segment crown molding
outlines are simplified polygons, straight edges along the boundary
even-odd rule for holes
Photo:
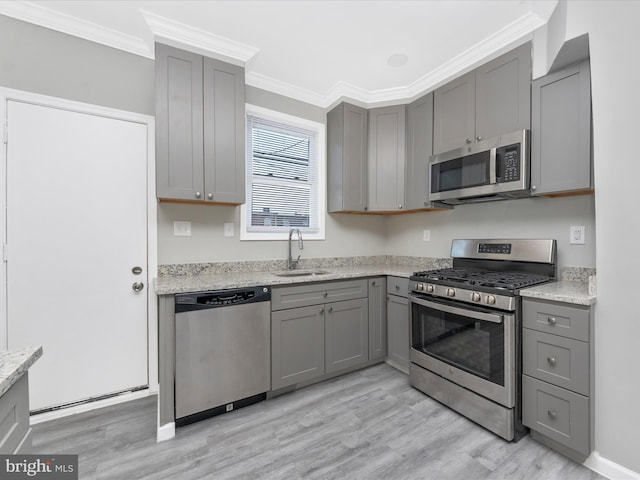
[[[229,39],[192,26],[163,17],[145,10],[139,10],[153,34],[156,40],[160,40],[173,46],[196,50],[201,53],[242,66],[258,52],[258,48]]]
[[[475,45],[409,85],[373,91],[369,91],[343,81],[336,82],[324,95],[314,92],[259,74],[247,72],[246,77],[247,84],[324,108],[328,108],[345,99],[364,107],[374,107],[397,103],[406,103],[424,93],[432,90],[461,74],[472,69],[496,56],[529,40],[535,30],[546,24],[546,21],[537,14],[530,12]]]
[[[154,58],[153,49],[144,40],[82,19],[58,12],[43,6],[26,1],[0,1],[0,14],[14,18],[77,37],[148,58]]]

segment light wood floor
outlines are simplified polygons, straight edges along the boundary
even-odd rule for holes
[[[564,480],[605,478],[535,442],[528,436],[515,443],[506,442],[409,386],[408,377],[385,364],[381,364],[188,426],[177,429],[176,438],[156,444],[156,397],[151,397],[36,425],[34,429],[34,452],[43,454],[79,453],[80,479],[217,479],[391,479],[473,480],[478,479],[552,479]]]

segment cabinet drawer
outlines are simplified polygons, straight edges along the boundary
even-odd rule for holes
[[[361,298],[366,298],[368,294],[368,286],[366,279],[355,280],[306,284],[288,287],[274,287],[272,290],[272,299],[271,301],[272,311],[320,304],[331,302]]]
[[[532,377],[539,379],[584,395],[589,395],[589,344],[584,342],[532,330],[525,328],[523,332],[523,372]]]
[[[549,384],[523,374],[523,424],[536,431],[586,456],[590,453],[589,398]]]
[[[397,295],[407,297],[409,289],[409,279],[400,277],[389,276],[387,279],[387,294]]]
[[[552,302],[533,300],[528,298],[523,300],[523,326],[530,329],[583,341],[589,341],[589,331],[590,307],[570,306]]]

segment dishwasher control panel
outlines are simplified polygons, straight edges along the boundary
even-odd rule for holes
[[[196,310],[245,304],[257,302],[268,301],[271,299],[271,294],[270,287],[252,287],[214,291],[199,292],[184,294],[179,294],[175,296],[175,312],[178,313],[189,311]]]

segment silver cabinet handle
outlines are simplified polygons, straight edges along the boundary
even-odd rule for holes
[[[548,410],[547,413],[550,418],[555,419],[557,415],[556,411],[550,410]]]
[[[554,357],[547,357],[547,362],[551,365],[555,365],[556,363],[556,358]]]
[[[213,195],[214,194],[210,193],[208,194],[207,195],[207,196],[209,200],[213,199]]]
[[[536,186],[534,184],[531,188],[532,191],[535,191],[536,190]]]
[[[319,313],[321,314],[319,315],[323,315],[325,313],[325,309],[323,308],[322,308]]]
[[[398,292],[400,290],[400,286],[399,285],[395,285],[395,288]]]
[[[482,136],[478,136],[476,137],[477,141],[481,141],[482,140]]]
[[[324,292],[323,295],[324,298],[327,298],[328,297],[328,293],[326,292]]]
[[[376,281],[374,281],[376,280],[372,281],[372,286],[376,286]]]
[[[472,138],[466,138],[466,143],[469,144],[470,144],[472,140],[470,139]]]
[[[333,311],[333,307],[330,306],[328,309],[329,313],[332,313]]]
[[[401,205],[400,203],[398,206],[398,209],[402,209],[403,207],[402,203]]]
[[[144,283],[140,282],[136,282],[132,284],[132,288],[135,292],[139,292],[143,290],[144,286]]]
[[[132,272],[134,275],[138,275],[142,273],[142,268],[139,266],[135,266],[132,268]]]
[[[196,192],[195,194],[196,198],[200,198],[201,194],[201,192]]]
[[[553,325],[555,325],[557,321],[555,317],[548,317],[547,320],[548,324]]]

